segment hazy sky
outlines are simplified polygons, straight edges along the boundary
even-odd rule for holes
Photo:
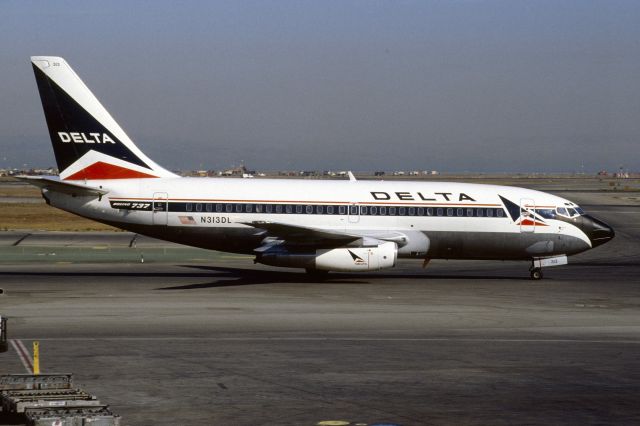
[[[54,159],[29,59],[30,55],[57,55],[65,57],[123,128],[147,155],[169,168],[221,168],[244,161],[251,169],[436,169],[446,171],[580,171],[613,170],[621,165],[640,171],[640,1],[536,0],[398,1],[139,1],[0,1],[0,166],[52,166]]]

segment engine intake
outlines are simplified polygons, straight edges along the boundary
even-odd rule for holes
[[[293,252],[278,248],[264,252],[256,257],[256,262],[272,266],[301,268],[345,272],[374,271],[395,266],[397,255],[397,244],[392,242],[384,242],[376,246],[365,247],[321,249],[311,252]]]

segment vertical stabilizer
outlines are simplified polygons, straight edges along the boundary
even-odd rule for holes
[[[44,111],[49,132],[61,178],[69,180],[175,177],[176,175],[161,167],[141,152],[62,57],[35,56],[31,59]]]

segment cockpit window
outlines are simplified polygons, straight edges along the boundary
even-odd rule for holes
[[[556,211],[553,209],[536,209],[536,213],[543,218],[548,219],[555,219],[556,217]]]
[[[557,207],[556,209],[556,213],[562,216],[571,218],[584,214],[584,211],[578,207]]]

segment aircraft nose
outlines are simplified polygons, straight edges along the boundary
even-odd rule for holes
[[[607,224],[589,215],[586,215],[582,217],[583,230],[591,241],[593,247],[601,245],[609,241],[614,238],[615,234],[614,230]]]

